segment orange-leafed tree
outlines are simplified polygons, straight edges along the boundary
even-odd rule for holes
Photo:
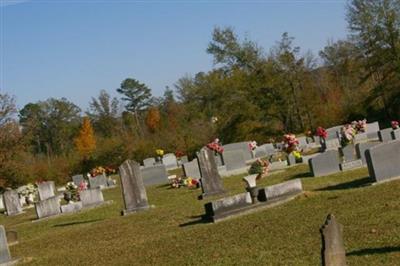
[[[148,128],[151,132],[155,132],[159,127],[160,121],[160,113],[157,107],[152,107],[150,108],[149,108],[146,119],[146,124]]]
[[[83,119],[83,123],[81,128],[79,134],[75,140],[75,145],[77,150],[84,160],[89,158],[96,148],[96,143],[92,126],[88,117],[84,117]]]

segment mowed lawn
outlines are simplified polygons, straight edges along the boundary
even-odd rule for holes
[[[214,224],[201,222],[200,216],[204,214],[204,202],[196,199],[202,190],[191,190],[186,188],[170,189],[167,185],[148,187],[147,192],[150,204],[155,205],[151,210],[123,217],[119,215],[123,205],[120,187],[103,191],[105,200],[113,200],[112,204],[75,214],[67,215],[32,223],[35,218],[34,209],[30,209],[24,214],[14,217],[0,216],[0,222],[9,230],[17,230],[19,235],[19,244],[10,247],[13,257],[20,257],[23,265],[258,265],[320,265],[321,239],[319,229],[328,214],[332,212],[344,227],[344,240],[346,248],[348,265],[400,265],[400,180],[373,186],[369,185],[368,170],[365,168],[325,177],[314,178],[309,176],[307,165],[300,165],[279,173],[272,174],[259,182],[261,186],[277,183],[295,178],[301,178],[305,193],[294,200],[280,206]],[[232,194],[243,192],[245,185],[240,176],[224,177],[224,187]]]

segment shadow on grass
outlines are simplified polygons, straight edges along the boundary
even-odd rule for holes
[[[303,178],[309,178],[313,177],[311,173],[310,172],[306,172],[304,173],[300,173],[295,175],[290,178],[290,179]]]
[[[400,252],[400,246],[396,247],[389,247],[371,248],[367,248],[353,251],[346,253],[346,256],[359,256],[370,255],[387,253],[396,252]]]
[[[198,218],[196,220],[185,223],[179,225],[179,227],[185,227],[194,225],[199,224],[206,224],[212,222],[212,221],[208,216],[204,215],[197,215],[195,216],[188,217],[192,219],[194,218]]]
[[[354,180],[347,182],[322,188],[317,189],[317,191],[321,191],[338,190],[350,189],[362,187],[367,185],[372,182],[373,182],[372,178],[369,177],[369,176],[360,179]]]
[[[94,220],[78,221],[65,223],[59,224],[54,225],[53,227],[62,227],[81,224],[91,223],[104,220],[105,219],[94,219]]]

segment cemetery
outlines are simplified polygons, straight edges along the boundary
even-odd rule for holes
[[[296,1],[140,1],[133,0],[67,1],[1,0],[0,99],[0,266],[23,265],[108,265],[321,265],[325,266],[368,265],[400,265],[400,0]]]

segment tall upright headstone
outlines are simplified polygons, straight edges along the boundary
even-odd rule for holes
[[[47,181],[38,184],[38,190],[39,200],[45,200],[47,199],[55,196],[55,185],[54,181]]]
[[[223,188],[222,180],[218,172],[217,165],[215,161],[214,152],[206,147],[203,147],[197,155],[199,163],[200,171],[201,175],[202,195],[198,198],[202,199],[208,196],[219,195],[225,193],[225,191]]]
[[[327,266],[346,266],[346,255],[344,247],[343,238],[342,236],[343,232],[343,226],[336,221],[335,217],[331,214],[329,214],[326,219],[325,223],[320,230],[322,242],[322,248],[321,252],[322,260],[322,265]]]
[[[143,210],[150,208],[149,207],[147,196],[141,173],[139,164],[132,160],[126,160],[119,168],[119,172],[121,179],[123,197],[124,201],[124,205],[125,209],[122,211],[122,215]]]
[[[8,263],[12,262],[11,261],[11,257],[10,252],[8,246],[7,240],[6,233],[5,229],[3,225],[0,225],[0,265],[9,265]]]
[[[5,208],[8,216],[15,215],[22,213],[22,207],[18,194],[16,190],[10,190],[4,192],[3,197]]]

